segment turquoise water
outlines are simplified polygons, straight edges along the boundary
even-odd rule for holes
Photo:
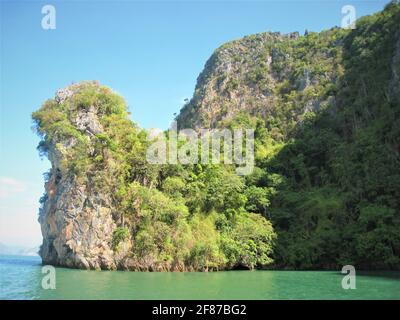
[[[345,290],[340,286],[343,276],[340,272],[328,271],[235,271],[208,273],[151,273],[112,271],[86,271],[60,268],[56,268],[56,290],[45,290],[41,288],[42,277],[40,257],[0,256],[0,299],[400,299],[400,272],[379,272],[357,273],[356,290]]]

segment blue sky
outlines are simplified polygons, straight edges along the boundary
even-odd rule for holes
[[[0,139],[0,242],[28,246],[38,245],[41,240],[40,228],[37,222],[38,200],[44,190],[42,174],[49,169],[49,162],[39,158],[36,148],[39,140],[32,131],[30,115],[47,99],[53,97],[56,90],[74,82],[93,79],[111,87],[125,98],[132,114],[132,119],[144,128],[167,128],[175,112],[179,111],[184,98],[191,98],[197,77],[208,58],[216,48],[225,42],[250,34],[266,31],[317,31],[340,25],[342,17],[341,7],[348,4],[356,6],[357,17],[381,10],[387,1],[336,1],[332,0],[314,1],[156,1],[5,1],[1,0]],[[45,4],[55,5],[56,13],[56,30],[44,30],[41,26],[42,15],[41,10]]]

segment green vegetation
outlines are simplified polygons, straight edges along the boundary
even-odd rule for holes
[[[292,48],[282,42],[283,52],[291,52],[294,64],[284,64],[285,75],[289,77],[279,88],[281,99],[275,113],[263,118],[267,125],[267,131],[263,133],[264,138],[256,140],[257,169],[253,177],[247,179],[247,209],[266,210],[266,217],[271,219],[278,236],[273,256],[277,267],[301,269],[337,268],[345,264],[351,264],[363,269],[400,269],[400,133],[399,129],[400,109],[399,81],[395,82],[393,74],[400,66],[399,51],[400,5],[392,3],[381,13],[360,19],[357,23],[357,29],[350,31],[335,29],[319,34],[310,34],[295,41]],[[330,95],[335,103],[328,104],[318,112],[299,113],[310,98],[303,100],[306,95],[312,95],[323,101]],[[309,54],[313,63],[306,64],[310,75],[310,83],[305,90],[297,90],[296,74],[303,75],[303,64]],[[330,52],[335,62],[319,59],[320,52]],[[327,82],[324,74],[335,73],[335,83]],[[281,132],[277,139],[276,130]],[[339,48],[333,42],[342,44]]]
[[[129,238],[129,229],[125,227],[118,227],[114,230],[113,234],[112,245],[113,250],[117,250],[120,243],[123,242]]]
[[[367,269],[400,269],[400,130],[398,125],[400,116],[400,37],[400,4],[393,0],[382,12],[359,19],[355,30],[335,28],[319,33],[308,32],[303,36],[294,35],[286,36],[268,33],[254,35],[230,42],[217,49],[200,76],[193,100],[186,105],[177,118],[180,127],[191,126],[197,127],[210,126],[234,128],[255,128],[255,154],[256,166],[252,175],[245,178],[243,190],[246,200],[245,209],[249,212],[260,212],[273,223],[277,238],[273,253],[276,267],[301,269],[324,268],[336,268],[348,264]],[[217,96],[210,85],[218,72],[225,72],[226,84],[224,93]],[[230,98],[239,95],[246,108],[237,108],[238,100]],[[221,71],[229,61],[231,70]],[[193,116],[192,103],[197,105]]]
[[[197,85],[194,99],[184,107],[179,118],[179,127],[205,125],[232,128],[253,128],[255,132],[255,168],[251,175],[242,177],[236,175],[232,166],[204,164],[186,165],[151,165],[146,162],[147,134],[130,121],[123,100],[109,89],[92,83],[79,84],[71,97],[60,103],[50,99],[32,116],[43,139],[38,148],[44,156],[51,152],[60,156],[61,176],[72,176],[95,190],[112,194],[115,225],[112,246],[116,251],[121,242],[132,241],[131,255],[137,261],[137,270],[215,270],[231,268],[251,268],[274,267],[299,269],[336,268],[348,264],[367,269],[400,269],[400,36],[400,4],[393,2],[380,13],[359,19],[355,30],[334,29],[293,38],[256,35],[226,44],[213,55],[199,79],[200,84],[209,83],[217,116],[206,112],[201,100],[207,95],[205,86]],[[93,107],[102,130],[91,134],[79,129],[75,119],[83,112],[89,112]],[[231,51],[231,61],[240,65],[234,74],[213,74],[212,66],[219,61],[218,51]],[[239,93],[251,109],[238,108],[234,96]],[[264,96],[258,100],[253,96],[261,92]],[[240,54],[234,51],[239,42]]]
[[[146,162],[146,151],[148,144],[147,134],[130,121],[123,100],[109,89],[92,82],[73,85],[68,88],[74,93],[61,102],[49,99],[33,116],[37,130],[43,139],[39,146],[43,155],[50,153],[52,157],[59,159],[48,178],[53,174],[75,179],[93,192],[112,195],[113,202],[110,206],[116,226],[110,246],[116,253],[123,242],[132,241],[129,256],[135,261],[137,270],[215,270],[238,267],[251,268],[268,266],[272,261],[271,256],[275,234],[271,225],[257,210],[267,203],[257,195],[251,195],[251,205],[247,206],[248,200],[244,192],[244,182],[234,173],[233,168],[216,165],[154,165]],[[84,126],[79,125],[83,119],[89,119]]]

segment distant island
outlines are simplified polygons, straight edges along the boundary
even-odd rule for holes
[[[28,247],[18,246],[14,246],[6,245],[2,243],[0,243],[0,255],[11,255],[30,256],[38,256],[39,248],[40,247],[26,248]]]

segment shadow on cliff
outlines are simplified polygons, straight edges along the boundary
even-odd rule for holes
[[[339,269],[346,264],[351,264],[362,270],[400,270],[400,239],[397,235],[400,228],[400,138],[400,130],[397,123],[400,117],[400,83],[396,70],[400,70],[400,6],[386,7],[380,19],[364,18],[343,40],[343,57],[344,75],[338,80],[334,93],[334,101],[329,107],[298,125],[290,134],[291,140],[266,167],[267,171],[277,173],[284,177],[284,181],[278,188],[270,209],[271,219],[278,236],[275,252],[276,267],[296,269]]]

